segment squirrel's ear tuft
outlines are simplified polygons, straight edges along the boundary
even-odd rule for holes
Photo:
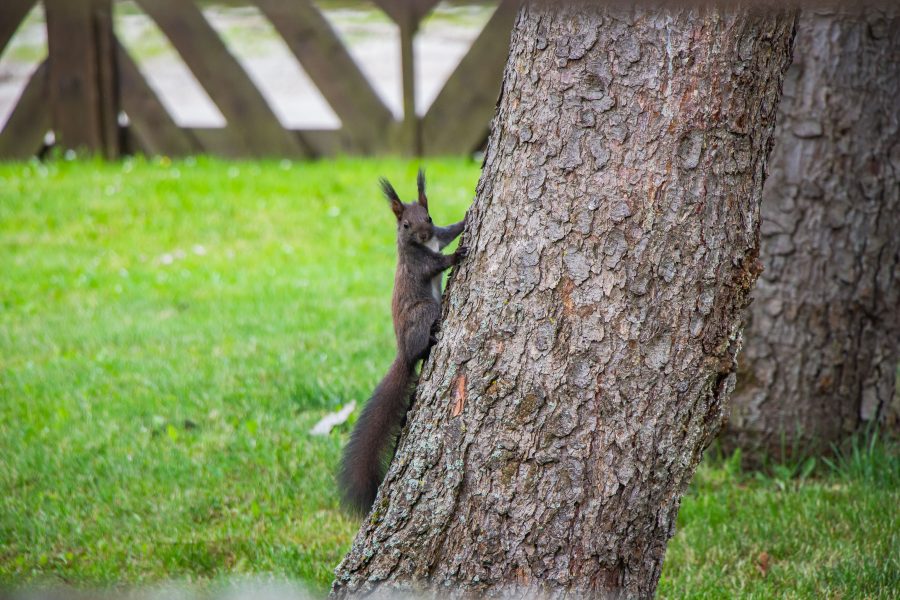
[[[425,175],[423,169],[419,168],[417,176],[418,199],[418,203],[427,209],[427,199],[426,192]]]
[[[393,201],[395,200],[399,202],[400,200],[395,190],[391,184],[386,178],[383,177],[379,179],[379,183],[383,193],[387,199]]]
[[[389,200],[392,210],[398,220],[401,219],[404,211],[404,206],[402,202],[393,187],[388,180],[382,177],[379,181],[382,191],[387,199]]]

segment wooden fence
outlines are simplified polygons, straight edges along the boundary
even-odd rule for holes
[[[127,151],[176,156],[197,153],[237,156],[309,157],[339,154],[448,154],[472,152],[484,142],[496,101],[518,0],[503,0],[424,116],[416,115],[413,38],[421,21],[439,0],[375,0],[377,5],[399,26],[400,36],[404,118],[397,122],[370,84],[318,8],[309,0],[249,0],[271,23],[341,121],[340,130],[295,130],[284,128],[257,87],[192,0],[137,0],[137,4],[160,28],[227,121],[223,128],[184,128],[175,123],[116,36],[112,15],[112,0],[44,0],[49,54],[34,73],[0,134],[0,158],[24,158],[41,151],[47,131],[53,131],[56,146],[98,153],[112,159]],[[0,0],[0,53],[3,49],[38,0]],[[120,126],[119,112],[126,113],[128,126]]]

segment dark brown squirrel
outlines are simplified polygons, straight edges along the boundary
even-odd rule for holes
[[[425,175],[420,168],[416,182],[419,189],[419,200],[409,204],[403,203],[386,178],[380,180],[382,190],[397,218],[397,265],[391,309],[397,341],[397,357],[363,409],[344,451],[338,482],[344,505],[357,513],[367,513],[371,507],[390,461],[392,448],[406,419],[416,363],[427,358],[440,325],[441,311],[441,278],[444,271],[460,262],[469,252],[462,245],[451,255],[442,254],[440,250],[459,236],[465,226],[465,220],[446,227],[436,227],[428,213],[428,199],[425,193]]]
[[[460,262],[467,254],[467,249],[462,245],[450,256],[439,252],[463,232],[465,220],[446,227],[435,226],[428,212],[424,173],[420,169],[417,177],[418,201],[410,204],[403,203],[390,183],[382,177],[380,185],[397,219],[397,235],[398,257],[392,300],[392,314],[397,346],[397,355],[387,373],[378,385],[360,415],[343,454],[338,481],[344,505],[355,512],[366,513],[371,508],[391,457],[393,446],[406,417],[416,363],[427,358],[439,328],[442,272]]]

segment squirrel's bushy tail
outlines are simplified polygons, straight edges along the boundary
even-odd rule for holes
[[[362,513],[368,512],[373,503],[390,459],[389,452],[405,414],[411,390],[411,381],[414,367],[398,356],[383,379],[376,388],[359,417],[343,455],[338,481],[344,503],[347,508]]]

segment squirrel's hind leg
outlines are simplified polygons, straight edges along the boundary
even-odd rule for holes
[[[440,324],[440,319],[435,319],[431,327],[429,335],[429,347],[434,345],[438,342],[437,336],[441,329]]]
[[[410,324],[407,328],[403,337],[401,350],[408,359],[410,364],[427,357],[431,347],[436,340],[434,336],[435,327],[440,315],[439,305],[421,304],[412,312],[416,313],[408,315]]]

